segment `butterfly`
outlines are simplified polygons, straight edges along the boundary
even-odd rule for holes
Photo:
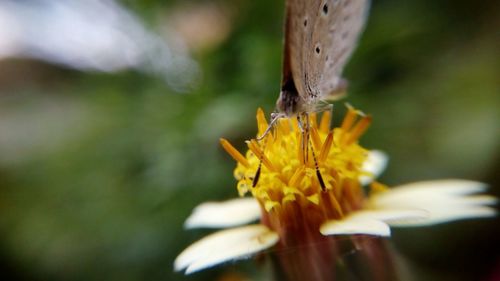
[[[309,113],[332,107],[326,101],[340,98],[346,92],[347,82],[341,77],[343,69],[354,50],[365,24],[370,4],[369,0],[286,0],[284,54],[282,72],[281,91],[276,103],[276,111],[271,116],[271,122],[266,130],[257,140],[262,140],[267,134],[278,119],[286,117],[296,117],[303,133],[301,148],[305,156],[304,161],[308,161],[310,143],[309,138]],[[325,189],[314,150],[310,149],[321,188]],[[260,164],[253,182],[255,187],[260,171]]]
[[[278,118],[295,116],[305,113],[318,111],[326,101],[338,99],[344,94],[348,83],[341,76],[344,67],[355,48],[358,38],[364,27],[370,4],[368,0],[286,0],[286,6],[284,52],[281,87],[280,95],[276,103],[276,112],[272,118],[273,122]]]

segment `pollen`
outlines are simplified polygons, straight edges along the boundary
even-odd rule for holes
[[[370,124],[372,118],[349,106],[347,112],[339,127],[330,129],[331,111],[323,112],[320,121],[316,113],[304,114],[299,118],[283,118],[277,121],[272,130],[261,140],[253,139],[246,142],[249,149],[243,157],[227,140],[221,139],[222,147],[238,162],[234,174],[238,182],[237,188],[240,196],[250,195],[256,198],[262,208],[264,223],[274,229],[285,229],[291,227],[301,227],[305,215],[308,219],[308,223],[318,227],[327,220],[340,219],[351,212],[361,208],[365,196],[358,178],[364,174],[362,167],[369,151],[359,145],[358,141]],[[269,126],[262,110],[258,108],[257,115],[258,135],[262,135]]]

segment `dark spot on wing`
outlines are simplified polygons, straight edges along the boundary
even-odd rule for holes
[[[308,21],[306,18],[303,23],[304,27],[306,27],[308,23]]]
[[[322,11],[323,9],[323,12],[325,15],[328,14],[328,4],[325,3],[323,6]]]
[[[316,46],[315,51],[317,54],[320,54],[320,50],[321,51],[319,46]]]
[[[290,77],[290,78],[286,79],[283,84],[281,88],[281,92],[277,104],[277,108],[279,112],[285,113],[289,116],[297,112],[298,108],[298,104],[300,100],[300,97],[297,91],[294,80]]]

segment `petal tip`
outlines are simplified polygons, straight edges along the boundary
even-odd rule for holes
[[[260,207],[256,200],[252,198],[239,198],[235,199],[219,202],[206,202],[199,205],[195,208],[190,216],[186,220],[184,224],[184,229],[203,228],[223,228],[241,225],[257,220],[260,216]]]
[[[371,175],[364,175],[359,178],[362,185],[366,185],[370,183],[379,176],[380,176],[387,166],[389,158],[386,153],[379,150],[371,150],[368,154],[367,158],[363,164],[362,170]]]
[[[343,220],[337,221],[329,221],[320,226],[320,233],[323,235],[350,235],[361,234],[377,236],[388,237],[391,235],[391,231],[389,225],[380,220],[368,219],[355,218],[354,216],[350,216]]]
[[[259,252],[275,245],[279,239],[277,233],[270,230],[264,225],[257,224],[220,231],[207,236],[196,242],[187,248],[178,256],[174,262],[174,270],[177,271],[185,270],[186,275],[230,261],[238,260],[250,257]]]

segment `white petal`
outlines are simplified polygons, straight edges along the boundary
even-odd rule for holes
[[[391,225],[394,223],[414,223],[419,222],[425,219],[429,218],[430,215],[428,211],[417,209],[381,209],[379,210],[364,210],[355,212],[351,215],[357,219],[368,219],[379,220],[387,223]]]
[[[477,206],[486,205],[495,205],[498,203],[498,199],[496,197],[489,195],[480,195],[476,196],[469,196],[453,200],[453,202],[459,203],[460,204],[473,205]]]
[[[196,207],[193,212],[186,221],[184,225],[187,228],[197,228],[201,227],[216,228],[223,228],[246,224],[256,220],[260,218],[261,212],[258,202],[253,198],[239,198],[221,202],[206,202]]]
[[[405,203],[410,201],[419,200],[427,201],[436,199],[438,197],[452,198],[474,193],[482,192],[486,190],[486,185],[479,182],[463,180],[436,180],[434,181],[424,181],[407,184],[395,187],[388,192],[379,193],[379,194],[373,198],[380,204],[391,204],[404,201]]]
[[[324,235],[343,235],[362,234],[380,236],[390,236],[390,230],[389,226],[385,223],[381,221],[367,218],[358,218],[355,216],[349,216],[341,220],[332,220],[325,223],[320,227],[320,233]]]
[[[174,263],[174,268],[177,272],[186,268],[186,275],[227,261],[247,258],[256,253],[272,246],[276,244],[279,238],[277,234],[266,227],[266,226],[260,225],[252,225],[220,231],[207,236],[196,242],[184,250],[176,259]]]
[[[407,208],[422,210],[428,212],[428,217],[420,220],[411,220],[407,221],[403,220],[390,222],[391,225],[406,226],[416,226],[436,224],[460,219],[490,217],[495,215],[495,209],[486,206],[497,204],[497,198],[487,195],[471,195],[471,194],[484,191],[486,187],[484,184],[472,181],[460,180],[438,180],[434,181],[419,182],[397,187],[386,192],[377,194],[370,199],[370,207],[376,209],[391,210],[396,209]]]
[[[427,204],[440,204],[444,203],[443,200],[451,200],[465,198],[465,195],[484,191],[487,187],[482,183],[463,180],[438,180],[434,181],[425,181],[408,184],[396,187],[387,192],[380,193],[374,196],[370,200],[374,205],[384,207],[412,207],[410,206],[420,207]]]
[[[369,153],[367,158],[363,164],[362,170],[369,173],[371,176],[365,175],[361,176],[359,179],[362,185],[366,185],[370,183],[382,173],[385,169],[387,165],[388,161],[388,156],[384,152],[376,150],[371,150]]]
[[[488,207],[471,207],[473,208],[444,209],[431,211],[429,217],[421,220],[407,221],[397,221],[389,223],[392,226],[403,226],[407,227],[414,226],[424,226],[431,225],[464,219],[481,218],[485,218],[492,217],[496,215],[496,211],[492,208]]]

